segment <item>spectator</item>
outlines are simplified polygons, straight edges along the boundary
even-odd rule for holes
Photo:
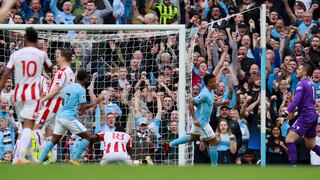
[[[155,139],[155,135],[149,131],[148,130],[148,123],[146,119],[141,119],[141,121],[139,122],[137,131],[133,131],[133,133],[131,135],[133,141],[132,148],[133,153],[131,157],[133,159],[131,160],[137,161],[141,163],[146,160],[149,155],[152,158],[150,159],[154,159],[154,154],[156,146]]]
[[[125,21],[124,16],[124,12],[125,10],[123,2],[120,0],[113,0],[113,6],[112,4],[113,11],[113,15],[116,20],[116,24],[124,24]]]
[[[211,116],[211,119],[210,124],[213,129],[217,129],[218,127],[218,125],[221,119],[227,120],[228,124],[228,128],[232,131],[230,132],[235,135],[237,143],[236,143],[238,147],[236,148],[239,149],[242,145],[242,135],[240,127],[237,121],[232,121],[229,116],[230,110],[228,106],[226,105],[222,105],[220,109],[220,116]],[[214,114],[213,112],[212,114]]]
[[[313,72],[312,79],[315,84],[316,98],[316,100],[320,100],[320,69],[318,68],[316,68]]]
[[[12,88],[13,87],[13,83],[11,78],[8,78],[7,83],[6,81],[5,87],[2,91],[1,94],[1,98],[3,98],[3,97],[7,100],[8,104],[8,105],[12,105],[12,98],[14,91]]]
[[[54,13],[55,23],[58,24],[73,24],[73,19],[76,17],[72,15],[72,3],[69,1],[64,2],[62,8],[63,11],[60,11],[57,6],[57,0],[51,0],[50,4],[50,8],[53,13]]]
[[[4,98],[1,98],[0,107],[2,110],[1,109],[0,122],[0,159],[3,159],[5,154],[5,152],[9,151],[13,152],[14,142],[15,144],[14,137],[14,131],[16,126],[15,122],[13,118],[13,110],[9,110],[9,108],[7,105],[5,111],[3,111],[3,104],[4,106],[7,102],[8,101]]]
[[[242,135],[242,146],[238,149],[238,153],[243,155],[247,148],[247,143],[250,137],[249,129],[248,129],[246,120],[244,119],[240,119],[240,117],[238,111],[235,109],[231,109],[230,114],[230,116],[233,121],[237,121],[240,127]]]
[[[169,124],[169,132],[163,135],[162,140],[164,142],[169,142],[173,140],[178,138],[178,123],[175,121],[171,121]],[[178,163],[178,147],[174,147],[172,148],[171,148],[169,153],[166,157],[162,158],[164,159],[164,164],[177,165]]]
[[[282,136],[281,129],[278,127],[274,127],[271,129],[271,133],[270,136],[267,140],[267,163],[274,164],[284,164],[288,163],[288,157],[287,153],[288,149],[284,143]]]
[[[8,164],[12,163],[13,157],[13,152],[11,151],[6,151],[4,154],[3,161],[4,163],[8,163]]]
[[[14,24],[24,24],[25,22],[25,21],[21,14],[17,13],[13,16],[13,20]]]
[[[178,24],[179,18],[179,11],[177,7],[170,2],[170,0],[164,0],[163,3],[158,3],[154,5],[154,11],[156,12],[159,19],[159,23],[162,24]],[[155,0],[151,1],[154,2],[154,1]],[[164,12],[166,13],[163,13]]]
[[[218,133],[220,137],[220,141],[218,145],[217,144],[218,156],[218,163],[227,164],[233,163],[234,162],[233,155],[231,154],[235,154],[237,151],[237,146],[236,142],[237,142],[235,135],[232,134],[231,131],[228,126],[228,121],[224,119],[221,119],[218,125],[217,132]]]
[[[50,11],[48,11],[45,16],[42,22],[44,24],[55,24],[54,20],[55,18],[54,13]]]
[[[72,21],[76,24],[90,24],[90,17],[92,16],[96,16],[98,20],[97,19],[97,24],[103,24],[103,18],[110,14],[112,11],[113,10],[108,0],[103,0],[105,7],[106,8],[102,10],[98,10],[96,4],[96,2],[92,0],[89,0],[87,3],[85,11],[82,15],[79,15]]]
[[[42,0],[42,5],[40,0],[32,0],[30,1],[30,5],[28,5],[26,0],[21,0],[22,10],[21,14],[22,13],[25,20],[27,21],[31,18],[35,18],[39,19],[44,16],[47,12],[49,8],[49,1],[47,0]]]
[[[246,150],[242,158],[237,158],[236,163],[237,164],[242,164],[253,165],[257,163],[257,156],[253,151],[247,150]]]
[[[73,3],[73,8],[74,6],[73,10],[74,8],[73,14],[74,16],[78,16],[82,15],[85,11],[85,9],[87,6],[88,0],[80,0],[80,5],[77,6],[77,4]]]

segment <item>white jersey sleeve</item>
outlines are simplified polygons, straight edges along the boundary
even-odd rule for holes
[[[52,63],[49,57],[48,58],[47,52],[46,54],[45,52],[44,63],[47,67],[51,67],[52,65]]]
[[[14,52],[10,57],[9,61],[7,65],[8,70],[9,69],[13,69],[14,65],[14,54],[15,56]]]

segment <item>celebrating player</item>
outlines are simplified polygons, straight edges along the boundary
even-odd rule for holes
[[[40,153],[41,153],[44,146],[45,146],[45,142],[42,134],[40,129],[44,126],[46,126],[46,137],[48,140],[51,138],[55,120],[56,114],[62,105],[62,101],[63,91],[67,85],[75,82],[75,76],[73,72],[70,67],[71,58],[72,56],[71,52],[65,50],[61,50],[58,59],[57,57],[57,62],[60,68],[60,69],[55,75],[51,83],[49,89],[49,93],[40,101],[45,103],[45,107],[40,110],[34,129],[35,138],[37,143],[39,147]]]
[[[86,83],[88,78],[88,74],[84,70],[80,70],[77,74],[77,79],[78,83],[73,83],[65,87],[63,94],[63,100],[64,104],[62,108],[58,111],[52,138],[46,145],[40,155],[39,160],[41,162],[43,162],[49,152],[65,133],[66,130],[68,130],[73,134],[80,136],[82,139],[78,147],[76,154],[71,158],[70,162],[74,164],[79,164],[78,160],[80,159],[82,154],[86,149],[89,143],[93,141],[93,139],[89,132],[77,119],[78,110],[82,112],[95,106],[103,99],[101,97],[93,99],[93,103],[88,104],[86,100],[86,92],[83,87]]]
[[[46,53],[36,48],[38,39],[38,32],[33,28],[27,28],[24,39],[25,47],[15,52],[11,55],[5,72],[2,77],[0,84],[0,93],[3,88],[10,74],[10,73],[14,71],[15,83],[15,87],[13,99],[13,103],[15,103],[16,111],[19,121],[23,123],[23,129],[21,135],[20,141],[20,145],[18,150],[19,156],[17,163],[26,163],[28,162],[25,158],[27,150],[31,148],[31,137],[32,129],[34,125],[35,119],[38,114],[39,107],[40,103],[40,90],[41,76],[43,65],[50,67],[52,64]]]
[[[292,126],[287,136],[286,141],[288,149],[289,160],[292,165],[295,165],[297,160],[297,152],[295,143],[300,137],[304,137],[307,147],[312,150],[318,155],[320,155],[320,146],[315,144],[316,130],[317,121],[318,119],[315,106],[315,90],[313,82],[309,78],[312,74],[312,66],[308,64],[298,66],[300,67],[297,70],[297,77],[301,80],[297,85],[296,91],[294,99],[282,116],[286,117],[289,113],[291,114],[297,106],[299,116],[295,123]]]
[[[209,151],[211,159],[211,165],[216,167],[217,163],[218,155],[216,144],[217,146],[218,142],[214,132],[209,124],[211,114],[213,106],[214,100],[214,94],[213,90],[216,86],[216,79],[214,75],[210,74],[206,74],[203,79],[206,86],[203,88],[198,96],[191,100],[189,107],[190,114],[194,121],[191,131],[191,135],[185,135],[169,143],[165,143],[164,148],[165,153],[169,153],[171,147],[172,147],[192,141],[196,141],[200,139],[200,134],[204,139],[204,140],[208,141],[210,146]],[[194,107],[197,104],[197,110],[195,114]]]

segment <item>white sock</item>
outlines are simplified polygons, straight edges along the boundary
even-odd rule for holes
[[[16,164],[16,161],[19,157],[19,152],[20,140],[19,138],[16,142],[14,149],[13,155],[13,159],[12,163],[15,164]]]
[[[25,157],[27,153],[27,151],[31,142],[31,136],[32,130],[29,128],[24,128],[22,131],[20,141],[20,145],[18,153],[19,153],[19,159],[21,159],[25,158]]]
[[[33,155],[32,143],[29,143],[29,147],[27,149],[27,154],[26,155],[29,161],[30,160],[31,162],[35,162],[35,159]]]
[[[56,145],[52,148],[51,153],[51,158],[50,162],[56,162],[57,160],[57,145]]]
[[[42,151],[46,144],[46,142],[42,133],[40,129],[36,129],[38,130],[33,130],[34,135],[35,139],[36,142],[39,148],[39,153],[41,154]]]

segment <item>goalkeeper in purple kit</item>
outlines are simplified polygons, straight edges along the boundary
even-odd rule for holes
[[[320,156],[320,146],[315,144],[316,130],[317,121],[318,117],[316,112],[315,101],[315,88],[313,82],[309,78],[312,74],[312,66],[308,64],[304,64],[299,66],[297,70],[297,77],[301,80],[297,85],[296,92],[294,98],[292,102],[289,106],[287,110],[282,116],[286,117],[288,114],[292,114],[295,109],[298,108],[298,117],[296,121],[292,126],[286,138],[286,144],[287,142],[289,160],[292,165],[295,165],[297,162],[297,152],[295,143],[300,137],[304,137],[306,145],[309,149],[313,150],[316,154]]]

